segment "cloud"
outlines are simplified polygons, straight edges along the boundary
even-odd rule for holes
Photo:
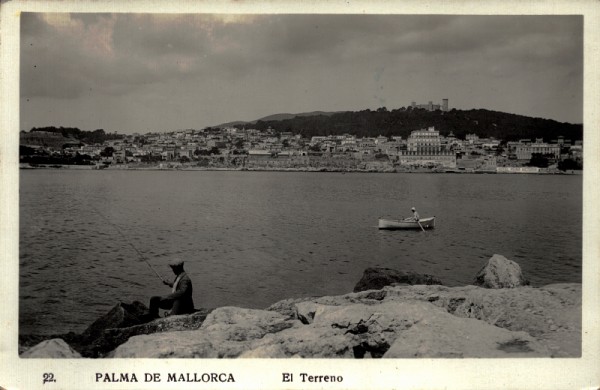
[[[437,94],[454,96],[453,101],[486,101],[489,90],[513,96],[530,96],[530,92],[518,90],[534,87],[549,96],[563,88],[569,78],[576,84],[582,79],[583,63],[582,16],[467,16],[445,15],[309,15],[117,14],[43,14],[25,13],[22,18],[21,65],[21,93],[23,98],[75,99],[123,97],[140,100],[147,94],[169,91],[171,100],[193,111],[193,100],[216,106],[213,110],[225,110],[224,106],[233,106],[253,116],[252,112],[271,113],[269,108],[289,103],[285,111],[298,111],[305,107],[312,109],[360,109],[381,103],[405,105],[414,99],[432,100]],[[483,96],[468,96],[464,86],[472,93]],[[528,106],[524,97],[519,106]]]
[[[112,34],[115,18],[109,15],[95,18],[95,23],[87,25],[79,18],[74,18],[69,14],[30,14],[23,14],[22,23],[21,62],[21,93],[25,96],[53,96],[61,98],[77,98],[91,87],[96,87],[106,69],[116,62],[115,54],[112,45]]]

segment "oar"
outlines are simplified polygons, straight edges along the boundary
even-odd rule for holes
[[[420,221],[416,220],[418,221],[416,221],[422,230],[424,233],[425,231],[425,230],[421,224]]]

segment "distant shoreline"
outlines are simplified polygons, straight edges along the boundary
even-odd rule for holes
[[[441,174],[445,173],[452,174],[502,174],[553,175],[582,175],[584,170],[571,170],[563,171],[542,169],[538,172],[500,172],[488,170],[479,171],[475,170],[430,169],[426,168],[408,169],[366,169],[362,170],[358,169],[320,168],[267,168],[259,167],[255,168],[225,167],[170,167],[115,165],[100,169],[94,165],[48,165],[32,167],[27,164],[21,164],[19,168],[22,170],[88,170],[133,171],[236,171],[259,172],[299,172],[322,173],[426,173]]]

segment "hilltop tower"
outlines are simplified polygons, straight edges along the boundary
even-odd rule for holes
[[[428,111],[436,111],[434,110],[448,111],[448,99],[442,99],[443,104],[435,104],[434,105],[432,101],[430,101],[426,104],[418,104],[414,101],[411,102],[411,107],[414,109],[424,109]]]

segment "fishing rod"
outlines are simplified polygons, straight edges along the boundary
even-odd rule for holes
[[[105,216],[92,206],[91,208],[100,216],[105,220],[106,220],[109,225],[113,226],[126,241],[136,252],[139,256],[149,267],[163,283],[166,280],[156,271],[142,254],[133,244],[118,226],[111,221]]]

